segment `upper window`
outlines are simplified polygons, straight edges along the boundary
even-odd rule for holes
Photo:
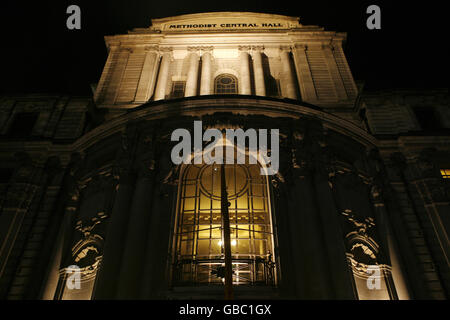
[[[218,94],[236,94],[238,93],[238,89],[237,78],[234,76],[230,74],[223,74],[218,76],[217,76],[215,80],[215,93]]]
[[[184,97],[185,87],[186,82],[184,81],[173,81],[172,84],[172,88],[171,97],[174,98],[179,98]]]

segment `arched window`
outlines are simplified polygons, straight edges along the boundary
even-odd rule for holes
[[[173,281],[174,286],[193,284],[222,284],[224,275],[220,272],[224,267],[224,252],[222,228],[221,201],[221,174],[220,165],[188,165],[183,172],[183,176],[180,180],[179,206],[176,230]],[[233,276],[233,285],[250,284],[263,284],[270,285],[274,284],[274,273],[272,229],[268,198],[267,177],[260,174],[260,165],[226,164],[225,169],[229,207]]]
[[[215,80],[215,93],[218,94],[237,94],[238,92],[238,85],[237,78],[234,76],[230,74],[222,74],[218,76],[217,76]]]

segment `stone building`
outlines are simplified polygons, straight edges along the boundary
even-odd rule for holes
[[[198,163],[175,165],[171,160],[172,132],[179,127],[193,132],[193,121],[201,119],[204,131],[208,128],[279,129],[279,173],[261,176],[259,168],[265,164],[225,164],[230,218],[234,298],[281,299],[448,299],[450,281],[449,264],[449,233],[450,121],[447,90],[417,91],[401,90],[366,94],[356,85],[343,50],[346,34],[300,24],[298,18],[271,14],[223,12],[185,15],[153,20],[150,27],[135,29],[124,35],[105,36],[108,57],[93,98],[48,95],[4,96],[0,98],[0,298],[5,299],[175,299],[223,298],[223,245],[219,164]],[[252,157],[250,148],[234,151]],[[223,143],[234,148],[231,140]]]

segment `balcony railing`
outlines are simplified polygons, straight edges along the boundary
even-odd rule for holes
[[[174,263],[173,274],[173,286],[204,285],[222,285],[224,280],[225,269],[225,262],[223,258],[207,258],[203,259],[179,259]],[[275,286],[274,275],[274,264],[271,260],[270,256],[266,257],[244,258],[232,258],[233,280],[233,285],[260,285]]]

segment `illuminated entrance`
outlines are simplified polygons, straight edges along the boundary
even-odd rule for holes
[[[224,246],[221,210],[221,174],[220,165],[185,165],[180,182],[177,221],[175,240],[175,255],[173,273],[173,285],[181,285],[222,284],[224,277]],[[228,195],[231,239],[232,267],[233,271],[233,285],[253,284],[274,285],[274,266],[272,226],[268,197],[267,176],[260,175],[260,165],[234,164],[225,164],[225,175]]]

